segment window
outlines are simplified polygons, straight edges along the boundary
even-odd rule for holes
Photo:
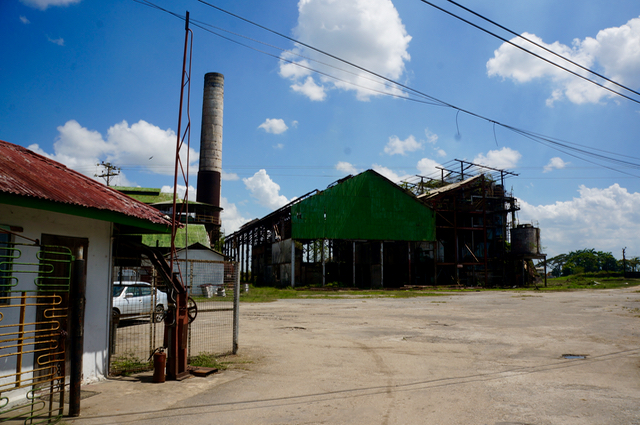
[[[12,284],[12,279],[11,274],[12,266],[13,250],[11,250],[12,235],[8,233],[0,232],[0,304],[10,304],[10,299],[9,297]]]

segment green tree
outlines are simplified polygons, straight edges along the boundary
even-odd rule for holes
[[[561,266],[563,276],[581,273],[590,273],[604,271],[614,272],[620,270],[620,266],[615,258],[610,252],[597,251],[593,249],[587,249],[572,251],[564,257],[565,263]]]

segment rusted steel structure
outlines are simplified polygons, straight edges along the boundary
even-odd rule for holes
[[[450,184],[417,197],[430,206],[436,213],[436,222],[437,244],[434,267],[434,280],[440,284],[451,284],[467,286],[498,286],[504,283],[510,269],[507,263],[507,239],[508,219],[518,208],[516,200],[510,194],[505,192],[502,185],[497,184],[484,174],[479,174],[459,182]]]
[[[412,189],[418,193],[418,199],[430,206],[436,212],[436,227],[437,241],[432,281],[438,284],[489,287],[529,283],[524,277],[527,261],[532,259],[546,257],[539,250],[535,253],[516,249],[512,250],[509,245],[514,242],[513,229],[518,227],[516,216],[519,206],[516,198],[505,190],[504,183],[505,178],[518,175],[508,171],[475,164],[467,161],[457,160],[461,166],[459,170],[446,169],[440,166],[441,174],[440,179],[430,179],[422,176],[418,183],[413,184]],[[517,233],[515,237],[516,247],[519,238]],[[539,244],[539,228],[537,232]]]
[[[174,265],[177,250],[175,242],[180,216],[188,213],[188,190],[185,191],[184,202],[178,203],[178,177],[182,175],[185,187],[189,188],[189,162],[188,155],[190,140],[190,124],[189,103],[190,93],[191,57],[193,34],[189,27],[189,12],[187,11],[185,21],[185,36],[177,133],[172,208],[172,222],[171,245],[168,264],[162,256],[155,255],[154,251],[148,251],[148,255],[168,283],[169,297],[174,301],[165,318],[165,344],[168,356],[166,366],[167,375],[168,379],[177,380],[183,379],[189,375],[187,368],[187,355],[188,325],[195,317],[197,310],[194,302],[190,299],[188,288],[185,283],[185,279],[178,268],[178,273],[174,273]],[[187,123],[183,134],[182,132],[183,99],[186,91],[187,96],[186,111]],[[187,158],[181,158],[181,151],[186,142]]]
[[[460,161],[460,171],[441,169],[440,179],[420,177],[418,183],[408,183],[398,186],[371,170],[340,180],[325,190],[311,192],[261,219],[256,219],[225,239],[224,253],[239,262],[246,277],[250,273],[256,284],[279,285],[323,285],[337,283],[341,286],[372,287],[395,287],[407,285],[426,285],[497,286],[532,283],[525,275],[530,260],[545,257],[539,250],[535,252],[510,249],[510,229],[517,227],[516,213],[519,209],[517,199],[504,189],[504,179],[514,173]]]
[[[237,232],[225,238],[224,254],[240,262],[243,273],[250,271],[257,284],[292,286],[337,284],[341,286],[374,287],[396,287],[411,284],[417,277],[425,274],[427,253],[432,251],[435,238],[435,218],[432,210],[417,200],[414,195],[372,170],[353,176],[349,176],[331,185],[326,190],[310,192],[263,218],[246,224]]]

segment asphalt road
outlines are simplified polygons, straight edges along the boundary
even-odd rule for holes
[[[401,299],[349,299],[283,300],[269,304],[241,304],[240,355],[234,367],[206,378],[193,378],[180,382],[150,384],[150,374],[103,382],[83,387],[92,396],[83,400],[80,419],[65,418],[64,422],[78,424],[386,424],[466,424],[509,425],[640,424],[640,288],[627,289],[552,293],[477,292],[436,297]],[[582,355],[585,359],[564,359],[563,354]]]

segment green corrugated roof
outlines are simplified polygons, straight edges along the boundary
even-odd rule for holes
[[[173,194],[169,193],[161,192],[161,189],[157,188],[128,187],[119,186],[114,186],[112,188],[121,192],[132,198],[137,200],[146,204],[151,204],[173,200]]]
[[[291,207],[292,235],[293,239],[311,239],[384,240],[409,241],[435,241],[435,212],[420,202],[412,195],[371,169],[344,181],[296,204]]]
[[[177,230],[175,244],[177,248],[183,248],[194,243],[199,243],[207,247],[210,247],[206,230],[204,225],[189,224],[188,227],[188,244],[185,243],[186,226]],[[142,243],[148,246],[164,248],[170,248],[171,244],[171,234],[146,234],[142,236]]]

